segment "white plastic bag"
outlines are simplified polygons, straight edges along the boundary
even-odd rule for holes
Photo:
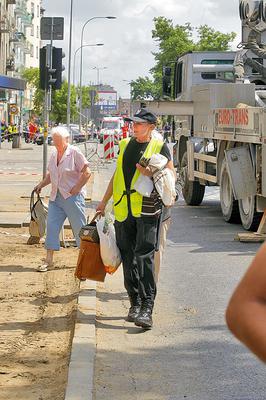
[[[140,174],[140,175],[134,185],[134,189],[143,196],[147,197],[151,197],[150,196],[153,190],[154,186],[152,179],[150,177]]]
[[[120,252],[116,243],[115,230],[112,219],[107,215],[99,220],[96,225],[100,240],[100,249],[101,257],[107,273],[113,274],[117,270],[120,265],[122,261]]]

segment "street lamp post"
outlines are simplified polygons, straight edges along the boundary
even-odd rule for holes
[[[75,87],[75,77],[76,61],[76,56],[79,50],[81,50],[81,47],[77,48],[74,54],[73,71],[73,77],[72,82]],[[93,44],[83,45],[82,48],[87,47],[103,46],[105,44],[101,43],[96,43],[98,44]]]
[[[97,70],[97,87],[99,87],[100,83],[100,70],[104,70],[108,68],[106,67],[93,67],[94,70]]]
[[[133,114],[132,105],[132,79],[131,81],[123,79],[123,81],[128,83],[130,86],[130,116],[134,115]]]
[[[80,115],[79,122],[79,129],[81,132],[82,120],[82,82],[83,62],[83,42],[84,32],[85,28],[89,22],[95,19],[116,19],[116,17],[112,16],[107,16],[105,17],[93,17],[87,20],[84,24],[82,28],[81,34],[80,51],[81,49],[80,64],[80,86],[80,90],[79,107],[80,111],[79,117]]]

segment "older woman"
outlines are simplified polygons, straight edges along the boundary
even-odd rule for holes
[[[39,267],[39,272],[46,272],[53,262],[53,254],[60,249],[60,244],[59,235],[66,218],[69,219],[78,247],[80,243],[79,234],[80,228],[86,223],[85,210],[85,185],[88,181],[91,174],[88,166],[88,162],[79,149],[69,144],[69,133],[67,129],[59,126],[52,129],[51,133],[55,150],[52,154],[48,166],[48,172],[45,178],[36,186],[35,191],[39,194],[43,188],[51,183],[51,189],[47,222],[47,230],[45,246],[47,250],[46,258],[43,264]]]

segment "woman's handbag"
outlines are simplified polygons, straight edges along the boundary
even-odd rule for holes
[[[90,241],[85,240],[81,240],[79,255],[76,268],[75,275],[78,279],[83,279],[83,278],[91,280],[100,282],[104,282],[106,274],[105,267],[102,261],[100,253],[100,247],[99,243],[94,243]]]
[[[31,237],[41,238],[45,235],[46,227],[46,221],[48,212],[48,208],[42,201],[38,193],[37,195],[37,199],[35,199],[35,192],[34,190],[31,194],[30,204],[31,222],[30,220],[29,231]]]
[[[93,219],[92,219],[90,223],[89,223],[87,219],[87,224],[81,228],[80,233],[79,231],[79,236],[82,241],[86,241],[94,243],[99,243],[99,237],[96,225],[96,221],[100,213],[98,213],[100,212],[96,213]]]

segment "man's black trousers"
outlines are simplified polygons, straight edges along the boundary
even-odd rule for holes
[[[115,221],[116,238],[118,246],[120,250],[123,264],[124,278],[124,284],[128,294],[132,298],[140,297],[143,303],[145,301],[153,305],[156,294],[156,287],[154,271],[154,256],[157,237],[158,217],[156,216],[135,218],[130,214],[125,221],[121,222]]]

